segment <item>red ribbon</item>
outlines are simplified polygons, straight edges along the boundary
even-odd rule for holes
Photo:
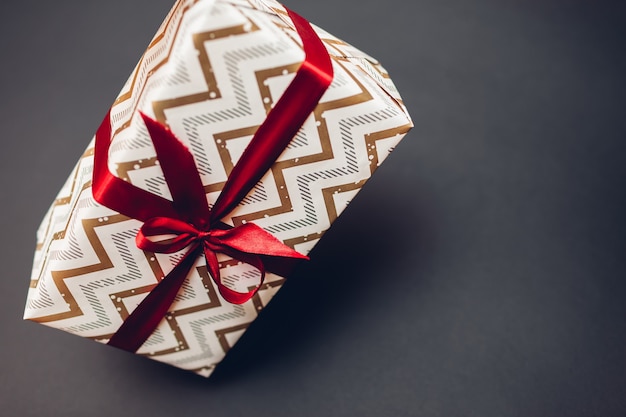
[[[108,154],[112,134],[109,112],[96,134],[93,183],[93,196],[97,202],[124,215],[144,222],[135,239],[139,248],[150,252],[173,253],[188,248],[182,259],[141,302],[107,343],[132,352],[136,352],[154,331],[167,312],[198,257],[204,254],[209,272],[226,301],[238,304],[248,301],[258,290],[264,279],[266,270],[277,270],[290,259],[309,259],[292,249],[258,226],[250,222],[231,229],[220,221],[234,209],[268,170],[296,134],[332,81],[333,73],[331,60],[323,44],[308,22],[294,12],[287,10],[303,43],[305,58],[292,81],[259,128],[232,171],[221,193],[213,207],[209,208],[201,181],[191,153],[166,127],[142,114],[143,119],[150,134],[162,169],[172,196],[172,201],[150,193],[114,176],[108,169]],[[217,253],[222,253],[251,265],[260,270],[260,283],[254,290],[242,293],[222,285]],[[175,235],[173,239],[161,241],[153,239],[162,235]]]

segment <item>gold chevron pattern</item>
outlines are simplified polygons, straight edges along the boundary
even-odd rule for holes
[[[171,198],[148,134],[137,115],[139,110],[168,125],[193,153],[209,202],[215,201],[234,165],[268,112],[290,82],[304,56],[298,36],[284,8],[272,0],[179,0],[161,26],[111,108],[112,138],[109,168],[118,176],[154,194]],[[413,124],[388,75],[376,60],[316,27],[333,60],[335,79],[319,104],[275,164],[225,222],[234,225],[252,221],[302,253],[308,253]],[[148,292],[172,269],[182,254],[165,255],[143,252],[133,242],[141,223],[99,205],[92,199],[93,140],[40,225],[25,318],[105,343]],[[138,353],[159,361],[207,376],[281,287],[285,279],[271,273],[255,297],[241,306],[224,302],[212,283],[203,260],[199,259],[168,313]],[[240,291],[254,287],[259,275],[253,267],[219,255],[220,267],[225,284]]]

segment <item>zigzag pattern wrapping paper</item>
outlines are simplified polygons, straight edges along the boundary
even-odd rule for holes
[[[178,0],[110,109],[113,134],[108,167],[117,176],[152,193],[172,199],[139,110],[168,126],[192,152],[209,201],[214,203],[231,170],[260,124],[292,79],[304,57],[301,42],[283,6],[271,0]],[[413,124],[391,80],[377,61],[315,26],[332,59],[335,76],[333,82],[294,139],[255,188],[224,221],[232,226],[252,221],[297,251],[307,254]],[[141,224],[94,202],[91,190],[94,144],[93,139],[46,215],[37,234],[37,246],[24,318],[105,343],[148,292],[174,267],[183,254],[164,255],[145,252],[136,247],[135,236]],[[284,282],[284,278],[268,272],[265,282],[253,299],[242,305],[229,304],[221,298],[208,274],[204,259],[200,257],[164,320],[137,353],[207,377]],[[219,254],[221,272],[225,285],[243,292],[256,285],[259,273],[255,268]]]

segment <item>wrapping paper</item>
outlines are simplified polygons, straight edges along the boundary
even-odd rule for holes
[[[117,176],[148,192],[172,199],[140,111],[169,127],[192,153],[209,202],[215,201],[229,174],[260,124],[292,79],[304,57],[301,42],[284,7],[270,0],[180,0],[175,4],[111,108],[110,118],[113,134],[109,156],[109,169]],[[261,180],[234,211],[222,221],[234,227],[251,221],[300,253],[307,254],[413,124],[398,93],[381,64],[369,56],[315,26],[333,61],[334,80],[291,143]],[[46,215],[37,234],[37,246],[24,318],[104,343],[108,341],[136,306],[179,261],[182,254],[154,254],[136,248],[135,237],[142,224],[95,202],[91,190],[94,145],[93,139]],[[227,303],[217,292],[202,258],[197,260],[166,316],[137,353],[207,377],[282,285],[285,278],[268,272],[265,282],[251,300],[241,305]],[[222,281],[231,288],[246,291],[258,284],[258,271],[252,266],[219,254]]]

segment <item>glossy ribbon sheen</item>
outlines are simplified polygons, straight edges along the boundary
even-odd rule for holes
[[[204,254],[209,272],[225,300],[232,303],[244,303],[254,295],[262,283],[267,270],[278,270],[291,259],[309,259],[284,244],[263,229],[250,222],[231,229],[219,221],[235,208],[267,171],[291,141],[332,81],[333,73],[330,58],[323,44],[308,22],[292,11],[287,10],[303,43],[305,59],[293,80],[270,112],[233,169],[213,208],[209,208],[201,181],[191,154],[186,148],[166,127],[142,114],[143,119],[153,141],[158,158],[172,196],[173,202],[150,193],[112,175],[108,168],[108,154],[112,134],[109,113],[105,118],[96,135],[93,184],[93,194],[96,201],[124,215],[144,222],[136,238],[138,248],[159,253],[174,253],[187,248],[187,252],[174,268],[141,302],[112,337],[108,344],[133,352],[140,348],[164,317],[198,257]],[[221,283],[217,253],[222,253],[251,265],[260,271],[260,283],[254,290],[242,293],[230,289]],[[161,235],[173,235],[173,239],[157,240]]]

